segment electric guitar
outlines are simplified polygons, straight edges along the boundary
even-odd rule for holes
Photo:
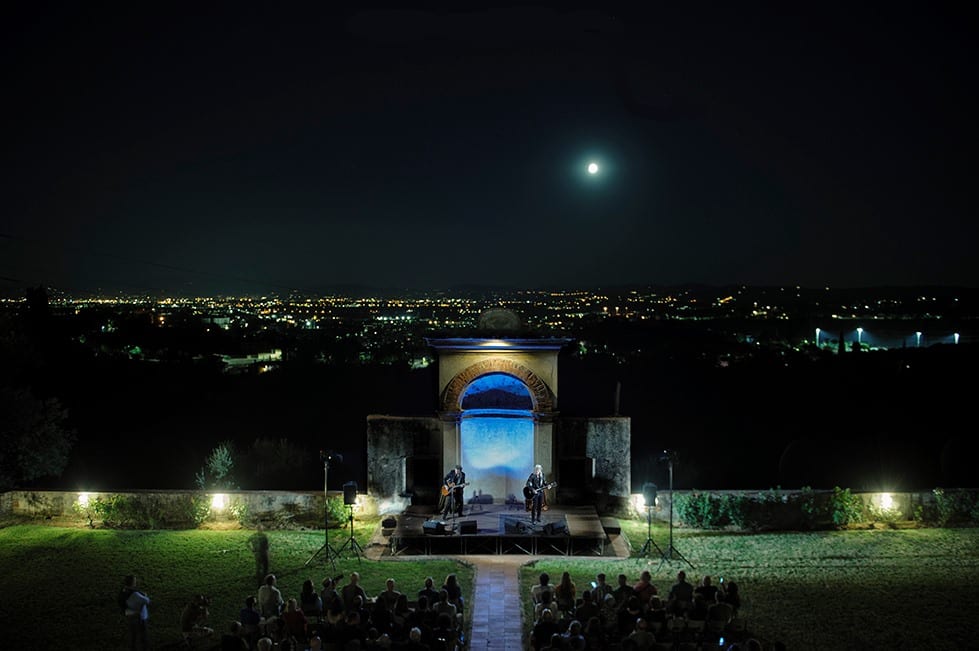
[[[539,488],[535,489],[525,485],[523,489],[523,493],[526,501],[526,510],[531,510],[534,497],[539,493],[545,490],[555,487],[558,482],[551,482]]]
[[[454,489],[458,488],[462,488],[471,484],[471,482],[466,482],[462,484],[457,484],[450,482],[443,485],[441,489],[441,496],[448,496],[450,492]]]

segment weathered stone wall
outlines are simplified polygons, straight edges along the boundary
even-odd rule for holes
[[[367,491],[377,502],[381,513],[399,512],[410,504],[410,498],[405,494],[407,487],[407,465],[413,457],[442,458],[442,422],[436,417],[401,417],[373,415],[367,417]],[[432,485],[436,485],[440,477],[427,479]]]
[[[618,512],[628,508],[631,489],[631,419],[627,417],[563,418],[557,420],[555,442],[558,467],[570,468],[590,466],[593,475],[586,486],[590,503],[594,503],[599,512]],[[559,478],[557,480],[573,486],[572,478]],[[583,460],[577,465],[573,460]],[[584,460],[591,460],[589,465]]]

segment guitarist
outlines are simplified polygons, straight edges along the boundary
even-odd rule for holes
[[[466,485],[465,474],[460,464],[458,464],[444,477],[442,491],[446,495],[443,518],[448,518],[450,514],[455,513],[458,517],[463,517],[464,497],[464,486]]]
[[[530,509],[532,517],[532,523],[539,523],[541,520],[541,512],[543,503],[545,482],[541,465],[537,464],[527,480],[526,487],[533,492],[531,498]]]

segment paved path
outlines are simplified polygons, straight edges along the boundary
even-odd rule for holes
[[[518,650],[523,648],[523,629],[521,617],[521,600],[517,592],[519,588],[518,575],[519,567],[528,561],[527,557],[499,556],[470,556],[466,558],[476,569],[472,611],[472,629],[469,647],[472,651],[493,650]]]

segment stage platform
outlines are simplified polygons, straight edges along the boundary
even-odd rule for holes
[[[591,556],[620,555],[612,544],[602,520],[593,506],[552,506],[542,514],[542,523],[531,524],[531,517],[521,502],[516,506],[512,504],[467,504],[463,516],[444,519],[433,513],[431,506],[414,506],[395,516],[396,526],[381,529],[387,543],[387,555],[469,555],[473,554],[496,555],[505,554]]]

